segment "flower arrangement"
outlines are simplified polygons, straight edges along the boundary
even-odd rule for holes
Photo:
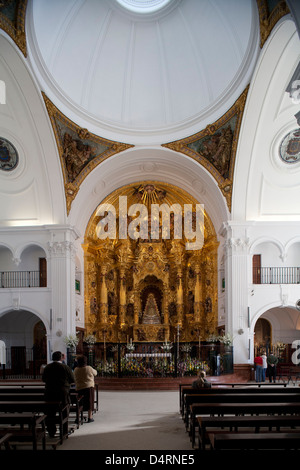
[[[207,338],[207,342],[213,343],[218,342],[220,337],[214,334],[212,334]]]
[[[223,344],[227,346],[231,346],[233,342],[233,336],[228,333],[224,335],[219,337],[219,341],[223,343]]]
[[[78,345],[79,341],[78,337],[75,335],[69,335],[64,338],[64,341],[67,347],[70,348],[74,348]]]
[[[96,342],[96,337],[93,335],[87,335],[87,336],[83,338],[83,341],[89,345],[90,346],[95,344]]]
[[[191,352],[192,348],[193,347],[189,344],[191,343],[187,343],[183,345],[182,345],[180,349],[182,350],[180,351],[187,353]]]
[[[170,352],[173,347],[173,346],[172,342],[169,342],[165,341],[162,346],[160,346],[162,350],[166,352]]]
[[[286,346],[286,344],[281,342],[277,342],[275,345],[276,348],[281,351],[285,350]]]
[[[135,346],[133,342],[132,344],[132,340],[131,338],[129,343],[127,343],[126,347],[129,352],[133,352],[135,350]]]

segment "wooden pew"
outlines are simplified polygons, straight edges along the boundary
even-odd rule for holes
[[[224,433],[224,428],[234,428],[236,432],[240,428],[252,430],[255,429],[255,432],[259,432],[260,428],[268,428],[270,432],[274,428],[279,432],[282,427],[287,428],[293,428],[300,427],[300,415],[258,415],[254,416],[198,416],[197,419],[199,431],[198,441],[199,443],[199,450],[205,450],[205,445],[207,441],[207,436],[209,432],[215,432],[211,429],[215,428],[218,429],[222,428]]]
[[[16,393],[19,391],[22,393],[40,393],[45,388],[45,384],[42,382],[36,383],[30,382],[24,383],[26,382],[8,382],[4,384],[0,382],[0,395],[3,393]],[[99,411],[99,387],[97,383],[95,383],[94,392],[94,397],[95,411]],[[70,392],[76,391],[75,387],[71,387]]]
[[[295,432],[287,433],[281,432],[279,433],[269,432],[267,433],[217,433],[219,434],[209,433],[209,438],[212,450],[223,450],[227,449],[236,450],[267,450],[271,449],[282,450],[300,449],[300,433],[293,433]]]
[[[209,403],[193,404],[191,405],[190,432],[191,441],[193,446],[195,442],[195,430],[198,425],[197,417],[207,415],[227,416],[230,415],[258,415],[277,414],[275,415],[284,414],[282,415],[300,414],[300,402],[260,403],[249,402],[245,403],[238,402],[232,403],[217,403],[207,402]]]
[[[4,446],[5,450],[11,450],[10,446],[9,441],[12,435],[13,434],[7,433],[5,435],[0,438],[0,450],[2,450],[2,446]]]
[[[70,396],[71,402],[69,410],[69,415],[70,415],[75,412],[75,422],[77,426],[77,430],[78,429],[81,423],[82,426],[83,422],[83,410],[82,397],[78,395],[78,392],[74,391],[70,391]]]
[[[199,395],[203,394],[207,395],[209,394],[222,396],[228,394],[239,394],[243,393],[254,394],[271,394],[269,393],[281,394],[292,393],[300,396],[300,388],[291,388],[279,387],[275,388],[273,387],[265,388],[251,387],[229,388],[231,387],[223,388],[210,388],[194,389],[190,387],[183,387],[181,390],[181,401],[180,399],[181,406],[180,411],[183,417],[184,416],[185,410],[185,395]]]
[[[2,412],[0,415],[0,436],[4,436],[8,433],[11,435],[10,440],[10,446],[15,442],[32,442],[32,450],[37,450],[38,441],[42,440],[42,449],[46,451],[46,440],[45,421],[46,415],[37,415],[34,413],[28,413]]]
[[[68,425],[68,405],[63,406],[60,402],[55,401],[35,400],[6,400],[0,400],[0,412],[11,412],[22,413],[26,412],[47,414],[47,410],[49,410],[49,407],[54,408],[56,415],[56,422],[59,426],[60,442],[62,444],[64,439],[68,437],[69,432]]]
[[[45,400],[44,393],[43,389],[39,388],[31,389],[33,388],[8,388],[0,389],[0,401],[3,400],[7,401],[18,400],[28,401],[37,400]],[[69,410],[69,414],[76,414],[75,421],[78,429],[79,425],[83,423],[83,408],[80,398],[75,390],[71,389],[70,394],[70,399],[71,401]]]
[[[221,396],[218,394],[187,394],[185,397],[185,412],[184,421],[187,430],[189,428],[189,424],[191,417],[191,405],[196,404],[201,404],[202,402],[211,403],[217,403],[221,401],[224,403],[247,403],[270,403],[293,402],[300,402],[300,397],[298,394],[292,393],[279,394],[273,393],[254,394],[245,392],[235,393],[232,394],[228,393]]]

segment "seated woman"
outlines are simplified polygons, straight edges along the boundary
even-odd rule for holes
[[[193,382],[192,384],[192,388],[211,388],[211,384],[206,378],[206,372],[204,371],[200,371],[199,374],[198,379]]]
[[[97,371],[87,364],[87,358],[84,356],[79,356],[77,360],[77,366],[74,371],[75,385],[77,391],[79,396],[83,396],[83,411],[88,411],[88,423],[92,422],[94,421],[92,417],[94,409],[94,384],[95,386],[94,378],[97,374]]]

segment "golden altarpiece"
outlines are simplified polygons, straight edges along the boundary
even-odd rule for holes
[[[97,226],[100,218],[96,209],[88,224],[83,245],[85,256],[85,322],[88,334],[95,334],[97,342],[125,343],[130,340],[136,342],[158,342],[173,341],[179,334],[180,342],[202,341],[215,331],[217,324],[217,254],[218,244],[214,228],[207,214],[204,211],[204,242],[201,250],[187,250],[184,237],[175,239],[171,219],[169,240],[163,237],[153,240],[150,234],[148,239],[116,238],[99,239],[97,235]],[[126,196],[128,205],[142,203],[148,208],[149,221],[151,213],[151,205],[164,203],[170,206],[174,204],[192,204],[194,208],[198,202],[177,187],[167,184],[151,182],[127,185],[109,195],[102,203],[112,204],[116,209],[116,218],[118,223],[118,196]]]

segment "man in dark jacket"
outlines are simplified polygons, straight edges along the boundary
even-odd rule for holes
[[[47,365],[44,370],[42,375],[42,379],[45,384],[45,401],[59,401],[63,405],[70,405],[70,385],[75,382],[73,373],[69,366],[61,362],[62,358],[62,354],[59,350],[53,353],[52,358],[53,362]],[[55,415],[50,408],[47,411],[46,425],[50,437],[54,437],[56,432]]]
[[[272,353],[271,352],[267,359],[267,362],[268,366],[267,371],[270,383],[271,381],[272,383],[272,378],[275,383],[276,381],[277,370],[278,358]]]

